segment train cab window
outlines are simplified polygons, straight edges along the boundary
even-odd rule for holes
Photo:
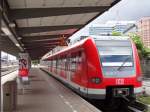
[[[134,63],[133,57],[132,50],[131,42],[128,40],[103,40],[96,42],[96,43],[100,57],[101,64],[102,66],[103,74],[107,77],[123,77],[130,76],[135,74]]]

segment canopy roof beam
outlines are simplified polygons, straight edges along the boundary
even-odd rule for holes
[[[102,12],[110,7],[111,6],[87,6],[85,7],[63,7],[47,8],[32,8],[16,9],[11,9],[9,12],[9,14],[12,20],[20,19],[31,18],[37,18],[41,17],[56,16],[65,15],[78,14],[89,13],[98,12]]]
[[[18,32],[20,35],[33,33],[37,33],[51,31],[61,30],[72,29],[77,29],[82,27],[85,25],[62,25],[60,26],[44,26],[30,27],[22,27],[18,28]]]

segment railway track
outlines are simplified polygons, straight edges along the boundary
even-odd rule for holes
[[[19,68],[17,67],[10,67],[6,69],[2,69],[1,76],[4,76],[17,70]]]
[[[147,105],[144,104],[138,101],[137,101],[133,104],[128,106],[128,108],[129,112],[146,112],[148,109]]]
[[[108,104],[104,102],[98,101],[92,102],[94,101],[88,101],[103,112],[147,112],[148,108],[147,105],[144,104],[138,101],[133,102],[135,103],[130,104],[123,102],[119,102],[118,104],[121,104],[117,106],[119,107],[116,106],[117,104],[112,105],[108,105]]]

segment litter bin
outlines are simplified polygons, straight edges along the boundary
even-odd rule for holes
[[[16,81],[8,81],[10,82],[6,82],[3,86],[3,111],[6,112],[11,112],[16,109],[17,103],[17,85]]]

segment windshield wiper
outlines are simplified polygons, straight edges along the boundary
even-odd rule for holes
[[[124,68],[124,64],[130,59],[130,56],[128,56],[123,62],[120,67],[119,66],[117,70],[120,71],[123,66]]]

